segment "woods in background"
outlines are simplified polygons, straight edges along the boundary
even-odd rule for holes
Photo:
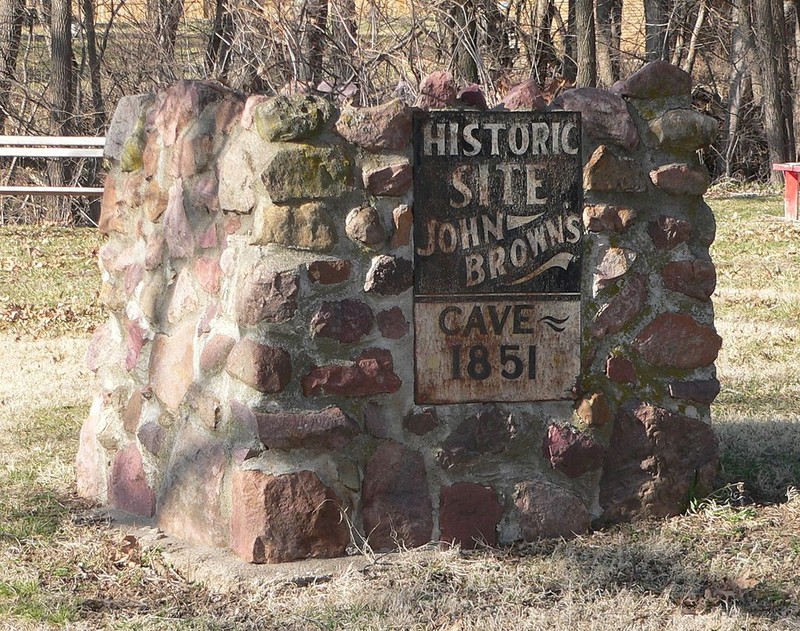
[[[663,59],[681,67],[694,76],[696,106],[720,121],[720,138],[704,158],[714,177],[764,181],[781,176],[771,171],[771,163],[797,158],[795,87],[800,77],[800,17],[796,2],[773,0],[441,0],[74,0],[0,0],[0,124],[7,135],[102,135],[117,101],[124,95],[145,92],[177,79],[211,78],[242,91],[314,91],[367,106],[396,96],[413,101],[421,77],[436,69],[449,69],[462,84],[479,83],[490,99],[518,82],[533,76],[550,96],[573,85],[607,87],[648,61]],[[91,178],[83,164],[73,169],[53,164],[46,176],[52,183]],[[6,180],[18,177],[25,164],[7,169]]]

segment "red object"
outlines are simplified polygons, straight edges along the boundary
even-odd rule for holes
[[[798,193],[800,193],[800,187],[798,183],[798,175],[800,172],[800,163],[796,162],[784,163],[773,164],[773,170],[784,171],[785,189],[784,201],[785,211],[785,219],[798,220]]]

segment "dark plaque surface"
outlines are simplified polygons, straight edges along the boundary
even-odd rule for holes
[[[528,401],[569,398],[580,367],[580,259],[582,232],[582,181],[580,117],[576,112],[420,112],[414,118],[415,368],[415,396],[418,403],[452,403],[474,401]]]

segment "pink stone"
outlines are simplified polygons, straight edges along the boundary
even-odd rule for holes
[[[412,547],[424,545],[430,541],[432,533],[432,504],[428,489],[427,473],[422,455],[396,442],[388,441],[380,445],[373,454],[366,466],[362,492],[362,512],[365,531],[368,535],[370,547],[375,551],[396,549],[398,544]]]
[[[439,425],[437,415],[434,407],[417,413],[409,414],[403,417],[403,427],[408,431],[417,435],[421,436],[435,429]]]
[[[145,191],[143,202],[144,213],[148,220],[154,223],[158,222],[168,206],[169,198],[167,191],[163,190],[155,178],[150,181]]]
[[[344,107],[336,124],[336,131],[348,141],[370,151],[391,150],[403,150],[410,144],[411,136],[411,109],[398,98],[387,103],[367,108]]]
[[[598,469],[602,465],[604,451],[603,447],[584,434],[577,432],[571,428],[552,424],[549,428],[542,445],[543,456],[548,460],[552,468],[557,470],[571,478],[577,478],[590,471]]]
[[[252,563],[279,563],[298,559],[335,557],[343,554],[350,539],[346,523],[341,517],[344,507],[341,499],[311,471],[301,471],[274,477],[257,470],[236,470],[233,475],[231,498],[230,548],[244,561]]]
[[[645,361],[658,367],[682,369],[692,369],[710,365],[716,358],[723,341],[712,327],[701,325],[689,315],[668,313],[658,316],[638,334],[634,342],[634,347]]]
[[[250,339],[242,339],[233,348],[227,359],[226,368],[227,372],[251,387],[261,392],[268,393],[275,393],[283,391],[290,381],[292,372],[291,358],[288,352],[281,348],[262,344]]]
[[[703,165],[693,166],[678,163],[664,165],[650,172],[650,179],[657,187],[672,195],[682,195],[699,196],[704,194],[710,185],[710,177],[708,171]]]
[[[577,88],[565,92],[558,99],[558,105],[568,111],[579,111],[581,115],[581,122],[583,130],[589,134],[592,138],[601,143],[610,142],[632,151],[639,143],[639,136],[635,124],[628,111],[626,102],[620,97],[604,90],[593,88]]]
[[[497,526],[504,512],[495,492],[492,488],[469,482],[462,482],[449,486],[442,487],[440,499],[440,540],[460,544],[462,549],[473,549],[483,545],[495,546],[497,542]]]
[[[237,233],[241,227],[242,223],[240,215],[227,215],[224,220],[224,231],[226,235],[232,235]]]
[[[154,270],[161,266],[165,244],[165,239],[160,229],[150,234],[147,239],[145,249],[145,270],[150,271]]]
[[[171,410],[176,410],[193,380],[193,368],[192,364],[195,338],[195,322],[189,319],[181,322],[175,327],[170,335],[162,334],[157,334],[154,339],[150,359],[150,378],[149,382],[156,396]]]
[[[214,213],[219,210],[219,199],[218,195],[219,185],[218,179],[216,174],[213,170],[209,170],[196,177],[191,180],[191,184],[185,192],[186,197],[191,205],[199,209],[205,209],[210,213]],[[199,245],[201,248],[214,246]],[[197,237],[199,242],[202,237]]]
[[[533,79],[529,79],[511,88],[505,95],[498,108],[513,111],[545,110],[547,106],[544,96],[538,83]]]
[[[377,196],[400,196],[407,192],[411,185],[413,177],[411,165],[407,163],[403,163],[372,169],[363,173],[363,183],[368,192]]]
[[[134,292],[136,288],[142,280],[144,273],[144,267],[140,264],[136,263],[126,267],[125,270],[123,282],[126,294],[130,297]]]
[[[140,389],[136,389],[131,395],[128,400],[122,415],[123,427],[127,432],[132,434],[136,432],[140,421],[144,398]]]
[[[370,206],[365,206],[351,210],[346,217],[345,222],[345,230],[348,237],[355,242],[365,246],[375,248],[383,244],[386,239],[386,232],[380,220],[378,213],[374,207]]]
[[[413,227],[413,213],[410,207],[403,204],[393,209],[393,217],[394,231],[390,243],[390,247],[394,249],[406,246],[410,244],[411,231]]]
[[[608,356],[606,363],[606,374],[609,379],[618,383],[635,383],[637,379],[635,367],[633,363],[628,358],[617,356]]]
[[[615,247],[609,247],[602,253],[602,257],[596,265],[593,278],[595,287],[600,288],[607,286],[611,282],[623,276],[633,265],[637,257],[636,252],[630,249]]]
[[[141,454],[135,444],[131,444],[115,455],[109,481],[109,500],[111,504],[124,511],[149,517],[155,515],[155,494],[149,486],[146,479]]]
[[[124,353],[120,345],[122,340],[117,339],[113,332],[112,327],[110,322],[106,322],[98,327],[95,331],[89,344],[85,357],[85,364],[91,371],[96,373],[102,367],[115,364],[120,361]]]
[[[198,334],[205,334],[210,332],[212,323],[218,314],[219,307],[219,303],[215,302],[212,302],[208,304],[201,317],[198,324]]]
[[[657,220],[653,221],[648,224],[648,233],[657,249],[662,250],[668,250],[673,248],[681,243],[688,241],[691,236],[692,230],[692,225],[688,221],[664,215],[661,215]]]
[[[125,331],[126,347],[125,370],[129,372],[135,368],[138,363],[142,348],[148,342],[148,328],[139,320],[131,320],[126,318],[124,327]]]
[[[350,278],[351,268],[351,262],[347,260],[320,260],[309,263],[308,270],[308,274],[311,281],[322,285],[337,284],[345,281]]]
[[[182,138],[174,145],[169,166],[169,172],[173,177],[186,179],[191,177],[205,168],[212,156],[213,137],[209,135],[201,135],[199,136],[186,136]]]
[[[326,366],[312,366],[308,374],[301,380],[304,396],[331,395],[338,395],[355,397],[397,392],[403,383],[394,371],[392,356],[388,350],[376,348],[368,348],[359,354],[350,365],[335,364]]]
[[[222,272],[218,258],[206,257],[199,257],[194,264],[194,272],[201,287],[207,294],[214,295],[219,294]]]
[[[265,102],[271,98],[269,96],[256,94],[248,97],[244,105],[241,115],[240,126],[249,130],[252,126],[254,121],[253,116],[255,110],[260,104]]]
[[[579,498],[569,491],[543,480],[518,483],[515,490],[515,506],[518,516],[521,537],[525,541],[534,541],[546,538],[561,537],[568,538],[587,532],[590,525],[590,518],[586,506]]]
[[[232,94],[225,97],[218,105],[215,115],[215,129],[222,134],[228,135],[239,122],[242,116],[245,102],[239,95]]]
[[[611,91],[624,96],[645,99],[652,99],[673,96],[690,95],[692,83],[690,75],[678,67],[663,61],[654,61],[647,64],[625,80],[619,81],[612,86]]]
[[[97,425],[103,401],[97,397],[90,410],[89,415],[85,420],[80,431],[79,444],[75,464],[78,496],[94,501],[105,501],[104,495],[106,490],[106,465],[104,455],[97,439]]]
[[[163,492],[158,509],[158,527],[165,532],[196,544],[221,547],[227,545],[229,537],[228,523],[223,514],[223,497],[224,479],[227,463],[227,456],[222,445],[206,437],[190,426],[186,426],[178,435],[171,455]]]
[[[180,320],[186,315],[195,312],[199,307],[199,301],[197,293],[194,286],[194,281],[190,269],[186,266],[178,275],[168,309],[168,322],[174,323]]]
[[[423,78],[419,87],[419,96],[416,102],[416,106],[424,110],[446,108],[455,105],[457,96],[457,92],[452,74],[444,71],[435,71]]]
[[[703,301],[708,300],[715,290],[716,284],[716,272],[713,263],[698,259],[674,261],[667,264],[662,271],[662,276],[665,286],[669,289]]]
[[[197,236],[197,244],[200,249],[207,249],[216,248],[219,243],[216,224],[212,223],[203,231]]]
[[[211,337],[205,344],[201,353],[199,363],[201,371],[206,374],[215,374],[221,370],[227,360],[229,354],[235,343],[235,339],[226,335],[218,334]]]
[[[137,433],[137,437],[142,445],[151,453],[158,456],[163,446],[165,438],[165,431],[157,422],[148,422],[141,427]]]
[[[326,337],[342,343],[353,343],[360,340],[372,330],[374,319],[371,308],[365,303],[359,300],[351,299],[346,299],[338,302],[323,302],[320,308],[312,318],[310,324],[312,337]]]
[[[164,215],[163,226],[166,243],[172,258],[188,258],[193,255],[195,247],[194,237],[184,208],[182,183],[179,179],[169,190],[169,201]]]
[[[243,283],[236,304],[236,308],[239,324],[254,325],[264,322],[280,323],[291,319],[297,308],[298,280],[296,274],[275,272],[269,270],[264,267],[258,266],[252,270]]]
[[[601,339],[607,335],[619,332],[640,312],[647,299],[647,287],[644,275],[636,274],[628,278],[621,290],[597,314],[592,329],[592,335],[597,339]]]
[[[98,228],[101,234],[108,235],[114,232],[123,233],[125,229],[121,206],[122,200],[118,199],[116,178],[111,174],[106,177],[101,205],[100,217],[98,223]]]
[[[219,100],[225,93],[224,89],[210,83],[181,80],[171,85],[163,92],[157,95],[157,101],[154,122],[161,135],[163,144],[168,147],[173,145],[181,131],[194,119],[198,117],[204,106],[212,101]]]
[[[360,431],[354,420],[337,407],[330,407],[319,411],[262,413],[253,411],[258,437],[268,449],[290,450],[299,448],[332,451],[339,450],[350,442]]]
[[[407,335],[410,329],[410,325],[399,307],[395,306],[387,310],[379,312],[376,317],[377,324],[382,336],[388,339],[399,339]]]

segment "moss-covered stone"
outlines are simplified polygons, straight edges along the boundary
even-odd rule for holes
[[[267,203],[261,203],[256,207],[253,244],[264,245],[272,243],[294,248],[322,252],[330,251],[337,242],[336,229],[324,204],[311,202],[297,206],[283,206]]]
[[[316,147],[308,145],[296,145],[279,150],[261,176],[273,202],[279,203],[305,199],[316,199],[335,196],[345,193],[352,185],[353,181],[351,159],[342,148],[337,146],[325,147]]]
[[[293,95],[289,96],[279,96],[264,102],[256,108],[253,117],[257,132],[265,140],[269,142],[301,140],[309,137],[320,131],[335,113],[335,107],[328,101],[319,97],[308,95]]]

